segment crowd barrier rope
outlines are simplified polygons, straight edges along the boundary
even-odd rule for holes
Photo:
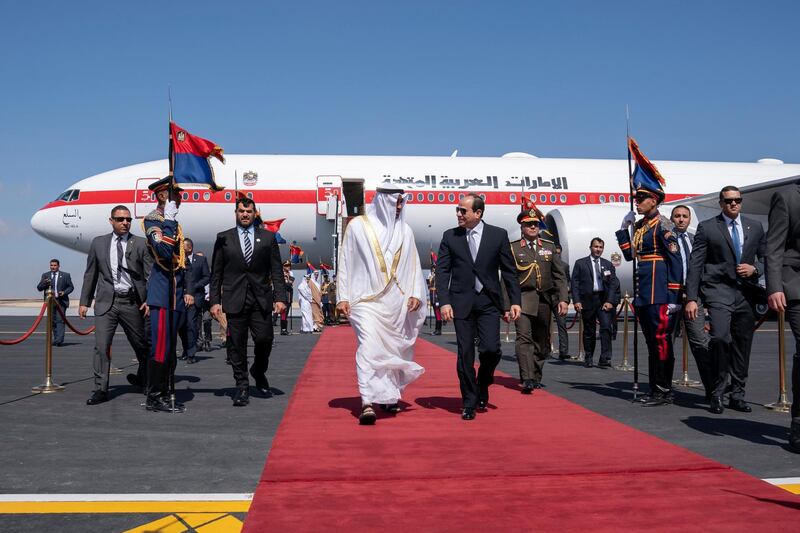
[[[56,305],[55,307],[57,311],[62,318],[69,329],[74,333],[81,336],[85,336],[90,334],[96,330],[95,326],[90,326],[87,330],[83,331],[79,330],[71,324],[66,316],[64,311],[60,306]]]
[[[38,327],[46,311],[48,305],[46,300],[42,305],[41,309],[38,316],[35,320],[31,327],[20,337],[16,339],[10,340],[0,340],[0,345],[15,345],[20,343],[28,339],[34,332]]]

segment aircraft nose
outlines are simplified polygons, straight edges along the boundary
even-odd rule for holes
[[[31,221],[31,226],[34,231],[41,236],[46,238],[50,237],[50,231],[48,231],[47,216],[44,209],[40,209],[32,216]]]

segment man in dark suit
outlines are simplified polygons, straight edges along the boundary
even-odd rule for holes
[[[795,349],[792,368],[792,387],[793,401],[791,411],[791,420],[789,444],[793,452],[800,453],[800,181],[797,186],[787,191],[776,193],[772,197],[769,215],[765,262],[768,303],[770,308],[778,312],[784,312],[795,339]]]
[[[522,386],[521,394],[531,394],[534,389],[541,387],[544,363],[550,351],[550,329],[552,308],[556,308],[558,316],[565,316],[568,308],[568,288],[566,274],[552,242],[539,238],[540,225],[544,222],[544,215],[529,201],[526,209],[517,216],[521,231],[521,239],[512,243],[511,248],[521,293],[521,315],[516,322],[516,332],[515,353],[518,361]]]
[[[205,287],[210,281],[210,270],[205,256],[201,253],[193,251],[193,241],[188,238],[184,238],[184,246],[187,268],[190,272],[192,284],[194,303],[186,308],[186,319],[179,332],[183,349],[183,353],[179,359],[183,359],[189,364],[197,363],[195,355],[198,348],[197,344],[202,325],[202,318],[205,299]]]
[[[274,336],[271,318],[272,313],[281,313],[286,307],[286,293],[280,253],[274,233],[254,224],[256,205],[251,199],[245,197],[237,199],[236,208],[237,227],[218,233],[213,251],[210,293],[211,314],[216,317],[224,310],[230,330],[230,339],[234,348],[230,355],[237,390],[233,402],[233,406],[246,406],[249,402],[249,382],[247,374],[247,351],[248,329],[252,333],[255,344],[253,363],[249,374],[254,378],[257,390],[266,397],[270,397],[271,393],[266,375]]]
[[[719,200],[722,213],[699,224],[695,235],[686,282],[686,319],[695,320],[699,313],[698,301],[700,297],[708,310],[711,326],[709,347],[714,367],[712,374],[714,378],[710,411],[720,415],[724,409],[722,399],[730,382],[730,409],[748,413],[752,410],[744,399],[755,320],[755,296],[759,293],[758,280],[763,267],[763,260],[766,250],[766,238],[760,222],[741,216],[742,195],[736,186],[726,186],[720,191]]]
[[[462,420],[474,420],[476,408],[485,409],[488,403],[488,389],[493,380],[493,373],[502,356],[500,341],[500,316],[506,312],[509,319],[516,320],[521,312],[520,290],[507,233],[504,229],[483,223],[485,207],[484,198],[471,192],[461,199],[457,208],[458,227],[445,231],[440,246],[437,263],[436,288],[441,306],[442,320],[453,320],[456,331],[458,348],[457,367],[463,403]],[[509,296],[510,310],[503,309],[499,271]],[[476,378],[474,366],[476,336],[479,341],[480,367]]]
[[[691,320],[687,318],[685,314],[682,318],[688,342],[696,363],[701,380],[705,390],[706,400],[710,402],[715,380],[712,374],[712,368],[711,359],[708,348],[709,344],[709,336],[705,328],[705,312],[698,312],[698,316]],[[685,288],[690,257],[695,237],[686,231],[691,223],[691,212],[687,206],[677,205],[672,210],[670,219],[673,224],[673,232],[677,238],[683,264],[683,284]],[[679,300],[682,306],[686,303],[685,289]],[[698,310],[703,308],[702,303],[698,301]],[[680,327],[676,327],[676,335],[680,331]]]
[[[50,260],[50,271],[42,274],[40,281],[37,286],[37,290],[41,291],[45,291],[44,297],[47,297],[47,290],[52,287],[55,299],[55,303],[64,311],[69,307],[69,295],[74,289],[70,274],[66,272],[60,271],[60,261],[55,258]],[[53,333],[52,339],[55,346],[62,346],[64,341],[65,326],[64,321],[58,312],[55,308],[52,321]]]
[[[604,250],[604,240],[596,236],[590,243],[590,255],[577,260],[573,268],[572,277],[572,288],[575,310],[581,313],[583,328],[584,367],[592,367],[596,340],[597,322],[600,328],[601,351],[598,366],[604,368],[611,368],[612,348],[612,333],[615,311],[620,299],[620,284],[611,262],[601,257]]]
[[[107,401],[112,341],[118,325],[122,326],[124,332],[136,355],[139,366],[136,374],[128,374],[127,379],[133,386],[144,387],[146,383],[146,373],[149,348],[145,330],[145,318],[149,312],[146,285],[153,261],[147,249],[145,240],[130,233],[132,218],[127,206],[119,205],[112,209],[109,221],[113,231],[108,234],[96,237],[90,246],[80,299],[79,316],[84,319],[94,299],[95,345],[93,362],[94,382],[95,391],[86,403],[92,405]]]

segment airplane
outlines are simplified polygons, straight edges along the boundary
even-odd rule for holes
[[[598,236],[606,242],[606,256],[615,264],[623,289],[631,293],[632,266],[621,258],[614,234],[630,207],[628,160],[539,158],[528,153],[514,152],[497,157],[458,157],[457,150],[449,157],[309,155],[228,155],[226,165],[212,161],[216,182],[225,190],[185,189],[178,219],[197,250],[211,253],[216,233],[235,225],[234,202],[237,192],[255,200],[264,220],[286,218],[279,232],[289,243],[296,242],[305,252],[304,261],[293,268],[306,268],[305,261],[335,264],[337,246],[348,218],[362,214],[378,186],[395,185],[406,190],[407,221],[414,231],[423,268],[430,268],[430,250],[437,251],[443,231],[456,225],[454,206],[464,194],[472,192],[482,195],[486,202],[485,221],[506,228],[511,239],[520,238],[516,219],[523,195],[532,199],[544,213],[552,238],[562,246],[562,258],[569,264],[588,254],[591,239]],[[71,249],[87,252],[92,239],[111,230],[107,221],[113,206],[126,205],[136,219],[141,219],[155,207],[154,197],[147,185],[169,173],[167,159],[121,167],[80,180],[35,213],[30,222],[37,234]],[[765,228],[771,193],[793,184],[800,176],[800,164],[786,164],[776,159],[761,159],[754,163],[670,161],[653,161],[667,180],[665,205],[660,212],[668,217],[672,205],[685,204],[692,210],[692,233],[700,221],[718,213],[717,193],[724,185],[737,185],[744,196],[743,212],[764,222]],[[132,233],[143,235],[141,224],[133,223]],[[288,259],[288,245],[281,252]]]

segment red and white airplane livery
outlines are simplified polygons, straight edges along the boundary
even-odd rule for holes
[[[512,239],[520,233],[515,220],[520,208],[520,194],[532,197],[546,215],[549,228],[563,248],[563,257],[569,264],[588,253],[590,238],[598,236],[606,241],[606,255],[618,264],[619,253],[614,234],[629,206],[627,160],[557,159],[536,157],[525,153],[511,153],[498,157],[457,157],[456,151],[449,157],[229,155],[225,165],[212,161],[217,183],[226,190],[186,189],[179,219],[186,235],[194,240],[195,248],[210,254],[216,233],[234,225],[233,204],[237,188],[256,202],[265,220],[286,218],[279,232],[289,242],[295,241],[304,250],[307,261],[332,263],[337,237],[346,218],[360,214],[378,186],[392,183],[407,190],[407,220],[414,230],[423,267],[428,268],[430,249],[436,250],[443,230],[456,225],[454,205],[467,192],[481,193],[486,199],[485,221],[507,228]],[[80,180],[34,214],[30,224],[39,235],[69,248],[86,252],[93,237],[110,231],[108,220],[112,206],[126,204],[137,219],[146,215],[156,205],[147,185],[168,173],[167,159],[119,168]],[[693,211],[693,229],[699,221],[718,213],[717,193],[724,185],[738,185],[745,196],[743,211],[765,221],[771,194],[800,178],[800,165],[765,158],[755,163],[654,161],[666,180],[667,204],[684,203]],[[623,263],[619,273],[624,285],[630,287],[631,265]],[[141,225],[133,224],[133,232],[141,235]],[[669,205],[661,213],[669,215]]]

